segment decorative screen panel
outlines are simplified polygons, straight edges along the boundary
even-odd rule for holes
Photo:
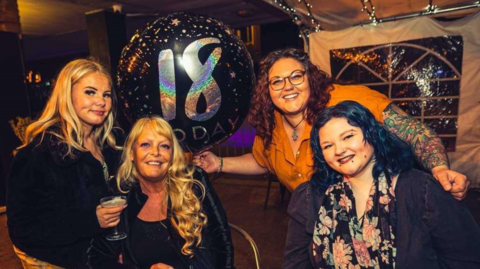
[[[457,132],[460,85],[462,70],[463,40],[461,36],[443,36],[439,37],[419,39],[389,44],[330,50],[330,57],[332,76],[340,80],[367,86],[384,94],[400,107],[414,117],[424,122],[434,129],[442,139],[448,151],[454,151],[455,147]]]

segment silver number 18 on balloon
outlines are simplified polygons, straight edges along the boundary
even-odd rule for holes
[[[218,85],[212,75],[213,70],[221,57],[222,50],[219,46],[213,50],[204,64],[201,63],[198,56],[200,49],[206,45],[214,43],[220,43],[220,40],[216,38],[203,38],[190,43],[183,52],[181,62],[188,76],[193,82],[187,94],[185,105],[185,113],[188,118],[195,121],[205,121],[211,118],[217,113],[221,103],[221,93]],[[173,53],[171,49],[160,51],[158,59],[160,98],[163,116],[167,120],[173,120],[176,116],[176,91]],[[196,112],[197,104],[201,94],[204,95],[207,105],[206,111],[202,113]]]

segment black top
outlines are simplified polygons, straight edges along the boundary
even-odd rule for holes
[[[479,228],[466,207],[460,202],[454,199],[450,193],[444,191],[441,185],[430,175],[418,170],[414,169],[400,173],[395,189],[397,222],[396,243],[397,247],[396,268],[419,269],[437,269],[441,268],[462,269],[480,269],[480,235]],[[290,217],[284,254],[284,268],[300,269],[313,268],[314,261],[312,255],[312,241],[315,222],[319,219],[318,212],[325,196],[320,196],[313,190],[310,182],[305,182],[298,186],[292,195],[288,210]]]
[[[132,253],[136,258],[140,268],[143,269],[150,269],[153,264],[162,263],[169,265],[176,269],[180,269],[184,268],[181,260],[175,250],[169,235],[168,230],[171,226],[171,222],[167,219],[151,222],[142,220],[137,217],[133,222],[131,227],[129,239],[132,247]]]
[[[9,235],[14,245],[27,254],[38,259],[61,267],[74,268],[86,264],[86,251],[92,238],[103,230],[99,225],[96,214],[96,208],[101,198],[109,195],[102,165],[90,152],[82,152],[72,148],[74,155],[66,155],[67,149],[66,145],[61,143],[56,136],[46,133],[41,143],[38,135],[30,144],[18,151],[12,163],[7,182],[7,211]],[[114,174],[116,168],[119,152],[107,146],[102,151],[110,174]]]

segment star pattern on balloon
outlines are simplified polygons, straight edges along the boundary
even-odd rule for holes
[[[231,78],[235,78],[236,77],[236,73],[235,72],[231,72],[230,75]]]
[[[173,25],[178,26],[181,21],[176,18],[171,21],[171,25]]]

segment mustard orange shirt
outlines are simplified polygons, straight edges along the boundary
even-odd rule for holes
[[[310,134],[312,127],[308,122],[301,137],[301,143],[298,151],[294,153],[291,148],[289,138],[286,133],[284,127],[281,114],[275,111],[275,128],[272,135],[272,141],[269,149],[265,153],[263,142],[261,138],[256,135],[252,151],[253,156],[259,165],[268,169],[270,173],[275,174],[278,179],[292,192],[297,186],[306,181],[310,180],[313,173],[313,151],[310,146]],[[331,97],[327,107],[336,105],[340,102],[348,100],[358,102],[370,110],[378,122],[383,122],[382,113],[391,102],[386,96],[365,86],[355,85],[334,85],[334,89],[330,93]]]

